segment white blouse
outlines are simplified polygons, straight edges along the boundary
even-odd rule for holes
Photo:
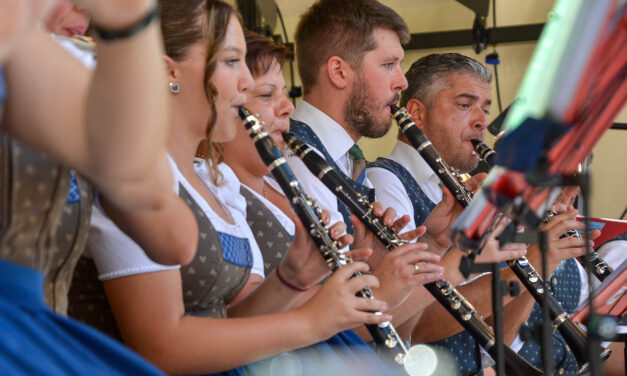
[[[91,225],[85,256],[93,258],[99,273],[99,279],[103,281],[123,277],[157,271],[177,269],[181,265],[173,266],[162,265],[152,261],[146,254],[143,249],[115,225],[105,213],[100,204],[96,202],[92,210]],[[243,197],[238,201],[243,201],[243,205],[227,193],[234,187],[227,184],[217,187],[212,184],[209,178],[207,164],[203,161],[195,163],[196,171],[212,192],[223,202],[228,202],[234,224],[227,223],[215,213],[204,199],[181,174],[171,157],[170,162],[175,180],[173,191],[178,194],[179,183],[183,186],[201,208],[214,227],[216,231],[224,233],[240,238],[244,237],[248,240],[251,247],[253,262],[251,272],[263,276],[263,262],[261,254],[245,218],[245,211],[246,203]],[[232,199],[236,202],[226,201]]]

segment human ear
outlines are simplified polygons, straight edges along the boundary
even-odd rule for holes
[[[166,55],[164,57],[165,66],[166,70],[167,78],[169,82],[177,82],[180,78],[180,70],[177,62],[170,57]]]
[[[327,61],[326,67],[327,69],[327,74],[331,83],[338,88],[342,89],[346,87],[348,83],[348,64],[341,58],[337,56],[331,56]]]
[[[427,109],[424,103],[416,98],[413,98],[408,101],[406,105],[406,109],[408,113],[411,117],[414,122],[418,127],[420,129],[424,131],[424,124],[426,119],[426,115]]]

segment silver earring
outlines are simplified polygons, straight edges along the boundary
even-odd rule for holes
[[[170,92],[174,94],[178,94],[180,91],[180,87],[179,83],[172,82],[168,82],[170,83],[168,84]]]

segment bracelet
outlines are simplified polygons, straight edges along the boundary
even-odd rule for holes
[[[291,289],[298,292],[304,292],[308,290],[309,289],[303,289],[296,286],[290,283],[283,278],[280,274],[279,269],[279,265],[277,265],[277,267],[275,269],[275,273],[280,282],[290,289]]]
[[[441,256],[442,257],[443,257],[449,253],[454,247],[452,244],[451,246],[450,246],[445,250]]]
[[[103,28],[94,23],[92,23],[96,32],[100,39],[107,41],[114,41],[128,38],[137,34],[146,28],[155,20],[159,17],[159,8],[155,6],[147,15],[137,22],[132,24],[124,29],[114,31]]]

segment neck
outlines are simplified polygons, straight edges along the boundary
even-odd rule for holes
[[[193,135],[188,131],[189,127],[187,127],[183,124],[179,123],[175,120],[173,120],[170,127],[167,142],[167,149],[169,154],[175,161],[179,170],[188,180],[195,175],[193,164],[194,159],[198,145],[202,139],[202,137],[197,135]],[[171,118],[176,119],[176,117]]]
[[[263,176],[260,176],[252,171],[248,170],[244,166],[235,164],[231,164],[226,161],[229,166],[234,172],[240,181],[240,182],[253,190],[259,194],[264,195],[263,190],[264,190],[265,182]]]

